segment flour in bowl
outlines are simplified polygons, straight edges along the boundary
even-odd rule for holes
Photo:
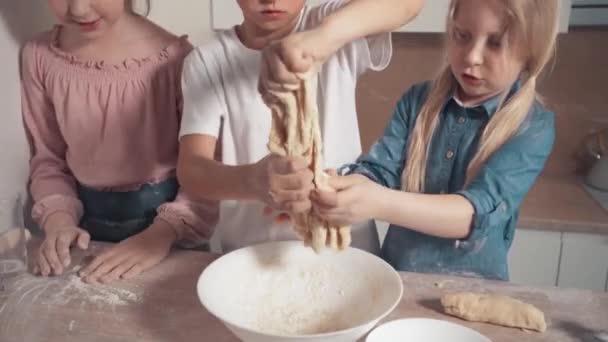
[[[316,263],[303,263],[290,266],[288,269],[267,269],[252,278],[247,287],[252,294],[241,306],[243,317],[249,317],[247,326],[251,329],[269,334],[282,335],[308,335],[326,333],[346,329],[365,322],[369,313],[365,310],[372,304],[366,302],[377,298],[377,294],[369,293],[369,289],[373,288],[375,293],[381,289],[370,285],[371,280],[352,283],[352,278],[347,275],[345,270],[341,270],[333,265],[327,265]]]

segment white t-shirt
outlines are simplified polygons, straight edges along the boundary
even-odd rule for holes
[[[243,165],[257,162],[269,153],[267,146],[271,124],[271,112],[262,100],[257,87],[260,72],[261,52],[247,48],[239,39],[234,29],[219,32],[212,41],[194,50],[185,61],[182,84],[184,97],[184,109],[180,137],[194,134],[209,135],[221,139],[222,163],[229,165]],[[390,32],[357,40],[345,46],[327,61],[320,70],[317,95],[320,118],[320,124],[324,148],[325,168],[335,168],[354,161],[362,152],[356,111],[355,90],[358,77],[368,69],[383,70],[391,60],[392,50]],[[295,239],[295,235],[288,225],[273,223],[273,217],[263,216],[263,203],[256,201],[237,201],[230,200],[220,202],[220,218],[217,228],[224,252],[265,241]],[[337,0],[315,7],[304,7],[295,31],[304,31],[318,26],[325,17],[344,5],[345,1]],[[377,253],[379,245],[375,224],[371,221],[355,226],[352,231],[353,246]]]

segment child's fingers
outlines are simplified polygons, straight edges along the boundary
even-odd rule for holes
[[[305,200],[290,202],[285,205],[286,211],[293,214],[297,214],[306,212],[310,210],[312,206],[311,201],[307,199]]]
[[[317,206],[324,208],[334,208],[338,206],[339,202],[339,198],[338,193],[334,192],[324,191],[316,189],[312,192],[310,197],[313,203]]]
[[[342,225],[343,222],[345,222],[345,218],[344,214],[339,211],[334,209],[330,210],[321,209],[317,208],[316,210],[315,208],[315,213],[322,219],[328,222],[333,225]]]
[[[281,158],[277,158],[272,161],[272,169],[276,172],[280,174],[287,175],[291,174],[296,173],[303,170],[308,170],[309,164],[310,164],[309,160],[303,157],[283,157]]]
[[[118,279],[136,264],[136,260],[132,259],[127,259],[114,268],[114,269],[105,275],[101,277],[100,276],[100,281],[105,284],[109,283]]]
[[[79,273],[81,277],[87,277],[91,274],[97,271],[99,267],[114,257],[114,253],[113,249],[110,249],[97,256],[87,265],[82,269]]]
[[[290,58],[287,64],[288,69],[292,72],[296,74],[306,73],[308,71],[313,67],[315,60],[312,56],[302,53],[298,57]]]
[[[47,238],[43,246],[43,254],[50,267],[55,275],[59,275],[63,272],[63,268],[59,259],[57,252],[57,238],[54,236],[50,236],[52,237]]]
[[[34,270],[34,273],[39,273],[35,271],[39,271],[40,275],[44,276],[48,276],[50,274],[51,270],[50,266],[43,253],[43,250],[40,250],[38,254],[38,259],[37,261],[38,263]]]
[[[74,232],[65,232],[58,237],[56,241],[56,247],[58,256],[61,263],[63,267],[68,267],[71,261],[70,254],[70,247],[73,242],[76,238],[78,233]]]
[[[309,169],[305,171],[301,171],[293,174],[287,175],[275,175],[270,179],[270,183],[269,185],[271,192],[277,193],[290,190],[301,192],[306,199],[309,193],[314,187],[313,181],[314,175]],[[294,200],[299,200],[297,199],[291,199]]]
[[[78,247],[83,250],[86,250],[88,247],[90,240],[90,234],[84,231],[83,231],[78,234],[77,243]]]
[[[132,267],[125,273],[123,274],[121,278],[127,280],[131,279],[137,276],[142,273],[145,269],[143,265],[139,263],[137,264],[136,264]]]
[[[283,91],[287,89],[286,86],[298,84],[298,80],[295,74],[289,71],[284,63],[283,58],[277,48],[273,46],[269,48],[263,53],[264,67],[264,77],[271,81],[266,84],[267,90],[276,91]]]
[[[270,193],[273,201],[276,205],[277,209],[283,210],[287,210],[287,204],[291,202],[296,202],[308,200],[309,196],[309,191],[284,190],[282,191],[274,191]]]
[[[339,177],[339,176],[329,178],[328,182],[329,186],[333,188],[338,191],[346,189],[356,184],[358,184],[362,181],[360,179],[351,175],[352,176],[343,176]]]
[[[87,283],[92,283],[99,282],[102,278],[108,274],[124,261],[127,259],[125,256],[117,255],[107,259],[102,263],[91,273],[84,278]]]

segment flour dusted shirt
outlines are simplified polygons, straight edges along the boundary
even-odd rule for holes
[[[260,72],[261,52],[247,48],[240,41],[234,29],[219,32],[213,41],[196,49],[187,57],[183,71],[184,113],[180,135],[201,134],[221,138],[222,162],[229,165],[254,164],[268,154],[267,144],[271,125],[271,113],[260,97],[257,87]],[[361,154],[361,148],[355,101],[355,90],[358,77],[367,70],[381,70],[389,64],[392,51],[389,33],[354,41],[341,49],[325,63],[319,74],[318,101],[326,167],[336,167],[354,160]],[[274,223],[271,217],[265,217],[262,213],[264,204],[254,201],[222,201],[220,208],[220,221],[218,227],[224,251],[265,241],[297,238],[288,226]],[[295,31],[304,31],[318,26],[325,17],[344,5],[345,1],[331,1],[317,7],[304,7]],[[353,245],[374,252],[378,250],[378,239],[374,224],[370,222],[353,228]]]

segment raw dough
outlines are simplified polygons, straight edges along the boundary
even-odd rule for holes
[[[446,294],[440,299],[445,312],[451,315],[470,321],[483,322],[512,327],[528,329],[543,332],[546,330],[546,324],[543,312],[531,305],[515,299],[506,296],[486,294],[464,293],[459,293],[455,294]]]
[[[310,162],[310,167],[314,174],[314,181],[315,187],[327,191],[335,191],[327,185],[327,176],[323,171],[322,144],[316,95],[317,89],[317,74],[312,72],[307,74],[299,75],[300,84],[289,87],[282,87],[283,91],[268,90],[261,86],[260,91],[265,102],[272,111],[272,123],[268,146],[270,152],[284,156],[301,156],[307,158]],[[325,221],[316,216],[313,212],[309,211],[305,213],[292,215],[295,233],[317,252],[324,246],[336,249],[343,249],[349,246],[351,242],[350,227],[331,226]]]

